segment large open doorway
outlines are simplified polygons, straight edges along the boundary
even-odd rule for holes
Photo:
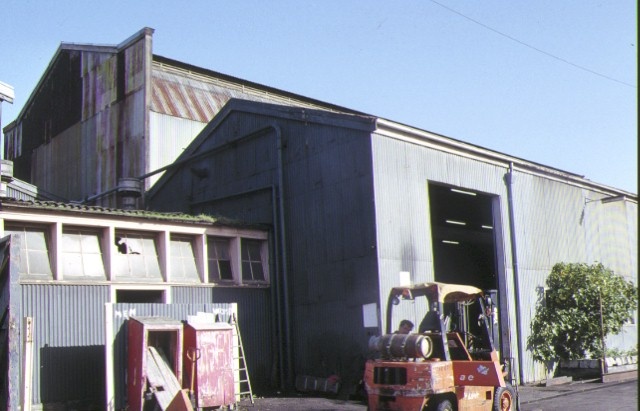
[[[429,193],[434,262],[435,280],[443,282],[472,285],[484,290],[497,289],[497,278],[496,251],[494,236],[492,196],[459,188],[429,183]]]
[[[488,292],[496,306],[503,308],[500,290],[504,289],[500,283],[502,266],[498,257],[501,253],[496,234],[500,227],[493,227],[500,221],[499,202],[498,197],[463,188],[438,184],[428,183],[434,262],[435,281],[471,285]],[[501,338],[499,315],[493,315],[491,329],[496,347],[500,350],[502,342],[508,342]],[[476,318],[479,313],[469,314],[469,319]]]

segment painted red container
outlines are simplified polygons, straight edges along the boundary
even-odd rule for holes
[[[196,400],[197,408],[228,406],[235,404],[234,362],[233,357],[233,329],[231,325],[224,323],[208,323],[189,323],[185,325],[184,344],[184,378],[185,384],[190,390],[192,386]],[[192,368],[195,362],[195,372]]]
[[[163,353],[167,358],[169,367],[177,380],[177,385],[182,383],[182,358],[183,324],[179,321],[173,319],[160,317],[131,317],[128,321],[128,350],[127,395],[128,410],[143,410],[145,400],[144,395],[147,390],[147,379],[148,347],[154,347]]]

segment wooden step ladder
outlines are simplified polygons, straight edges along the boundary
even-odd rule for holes
[[[234,341],[237,341],[237,345],[233,346],[234,353],[237,357],[234,356],[235,364],[237,364],[237,368],[234,368],[234,382],[237,388],[236,397],[236,402],[240,402],[244,399],[248,399],[253,407],[254,403],[254,397],[252,391],[249,375],[246,362],[245,355],[237,319],[235,313],[232,313],[230,321],[235,333],[234,337]]]

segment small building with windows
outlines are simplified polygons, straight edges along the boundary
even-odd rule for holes
[[[266,357],[270,361],[272,330],[269,245],[269,228],[255,224],[251,225],[212,216],[111,209],[63,203],[2,198],[0,202],[0,255],[2,263],[0,275],[1,354],[0,395],[3,409],[16,409],[21,391],[29,382],[34,406],[49,406],[72,403],[83,409],[121,409],[125,408],[126,366],[126,348],[122,323],[130,315],[153,314],[171,315],[183,319],[200,311],[225,310],[234,307],[245,341],[246,360],[256,392],[269,386],[270,376],[263,364]],[[25,334],[23,330],[27,316],[33,320],[32,379],[24,381],[23,369]]]

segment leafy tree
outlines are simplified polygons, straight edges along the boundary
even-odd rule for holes
[[[564,360],[587,358],[587,354],[596,355],[602,352],[600,316],[600,297],[602,302],[604,336],[618,334],[622,329],[623,324],[632,316],[637,307],[637,287],[600,263],[589,265],[581,263],[557,263],[547,279],[547,290],[545,304],[539,304],[531,325],[531,334],[527,342],[535,360],[547,363]]]

